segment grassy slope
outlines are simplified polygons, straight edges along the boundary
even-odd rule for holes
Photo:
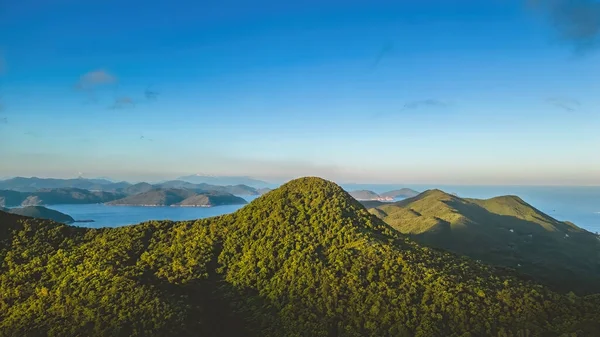
[[[571,290],[582,293],[600,292],[600,242],[596,236],[570,223],[558,221],[544,214],[519,198],[514,196],[499,197],[486,200],[464,199],[436,190],[429,190],[415,197],[370,210],[400,232],[411,235],[415,240],[432,246],[449,250],[488,262],[518,269],[561,290]]]

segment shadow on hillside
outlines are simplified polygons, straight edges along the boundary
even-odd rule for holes
[[[573,291],[579,294],[600,293],[600,246],[593,234],[585,232],[572,232],[569,225],[550,218],[542,220],[549,221],[556,230],[552,231],[537,223],[512,216],[493,213],[476,204],[456,199],[442,201],[454,210],[468,219],[462,226],[453,226],[447,222],[442,222],[441,229],[410,236],[416,241],[434,247],[445,249],[487,263],[508,267],[548,285],[561,292]]]

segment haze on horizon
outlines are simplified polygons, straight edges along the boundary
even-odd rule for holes
[[[269,0],[248,1],[230,0],[210,4],[186,0],[160,1],[60,1],[22,0],[2,3],[0,15],[0,176],[76,177],[82,171],[86,177],[104,176],[132,181],[169,179],[200,172],[221,175],[244,175],[277,182],[300,176],[319,176],[336,181],[366,183],[577,185],[600,185],[600,114],[600,55],[596,50],[600,32],[600,4],[595,0],[432,1],[304,1],[298,4]]]

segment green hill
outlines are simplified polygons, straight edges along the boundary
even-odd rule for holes
[[[40,206],[27,206],[20,208],[15,208],[8,210],[8,212],[14,214],[34,218],[52,220],[57,222],[69,224],[76,221],[70,216],[66,214],[50,209]]]
[[[517,269],[561,291],[574,291],[580,293],[600,292],[600,241],[597,236],[578,227],[571,223],[558,221],[539,211],[516,196],[505,196],[485,200],[465,199],[436,190],[429,190],[415,197],[391,204],[379,206],[371,212],[402,233],[410,235],[414,240],[434,247],[446,249],[482,261]]]
[[[305,178],[292,181],[262,196],[233,214],[191,222],[151,222],[119,228],[87,229],[0,213],[0,336],[419,336],[597,336],[600,332],[600,296],[561,295],[524,279],[510,270],[490,267],[456,255],[424,247],[406,238],[372,215],[337,185],[319,178]]]

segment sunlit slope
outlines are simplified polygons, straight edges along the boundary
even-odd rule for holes
[[[436,190],[429,190],[415,197],[391,204],[380,206],[369,211],[402,233],[409,234],[416,241],[466,255],[476,259],[517,269],[560,290],[583,293],[600,292],[600,241],[597,236],[578,227],[571,223],[558,221],[536,209],[516,196],[503,196],[485,200],[465,199]]]

